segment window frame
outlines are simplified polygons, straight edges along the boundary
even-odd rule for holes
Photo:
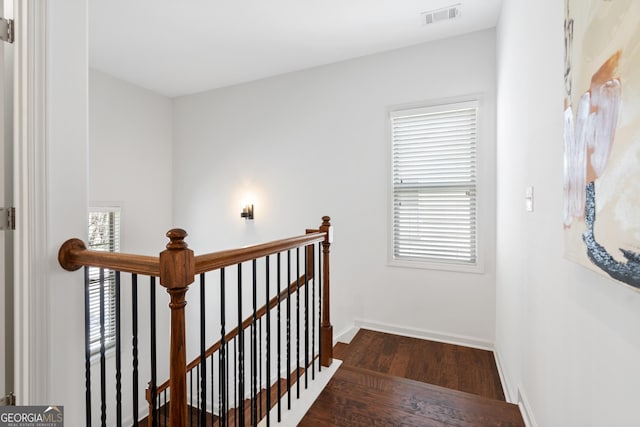
[[[105,314],[110,317],[105,325],[105,351],[115,348],[116,335],[115,302],[115,270],[104,269],[105,282],[108,282],[108,292],[105,292],[105,297],[108,301],[105,306]],[[108,213],[116,215],[113,226],[118,228],[114,232],[114,240],[110,246],[109,252],[120,252],[122,221],[122,210],[120,206],[106,206],[92,205],[87,212],[87,248],[95,250],[97,245],[92,244],[89,231],[90,223],[90,216],[95,213]],[[94,341],[90,340],[90,350],[92,358],[100,353],[100,349],[99,330],[98,333],[98,341]],[[96,313],[91,310],[92,302],[91,303],[92,295],[95,299],[95,292],[99,293],[99,289],[93,291],[93,296],[90,289],[90,310],[89,317],[90,321],[95,316],[99,317],[99,300],[95,305]],[[99,277],[100,268],[96,267],[89,267],[89,277],[91,283],[91,277]]]
[[[388,245],[388,266],[395,267],[426,269],[479,274],[484,273],[484,254],[482,225],[484,221],[483,206],[483,188],[484,177],[482,161],[483,131],[482,121],[485,115],[483,111],[484,103],[482,94],[471,94],[471,95],[400,105],[392,106],[387,109],[387,136],[386,140],[388,157],[388,183]],[[476,108],[476,154],[475,158],[476,166],[476,222],[475,226],[476,250],[476,262],[471,264],[440,261],[433,259],[414,259],[396,258],[394,244],[395,246],[394,223],[395,218],[394,169],[394,163],[393,117],[404,114],[409,115],[424,112],[445,111],[449,108],[474,104]]]

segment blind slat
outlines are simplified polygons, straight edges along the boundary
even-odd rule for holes
[[[451,263],[475,264],[477,259],[476,222],[477,217],[476,176],[477,103],[461,103],[415,110],[395,112],[391,114],[393,199],[393,250],[395,259],[433,261]]]
[[[105,343],[108,348],[115,344],[115,271],[104,269],[104,282],[100,283],[100,268],[90,267],[89,272],[89,306],[90,328],[89,340],[92,353],[99,351],[101,343],[100,326],[100,287],[104,286],[105,328]],[[98,208],[90,210],[88,218],[88,249],[100,251],[115,252],[119,251],[120,233],[120,208]]]

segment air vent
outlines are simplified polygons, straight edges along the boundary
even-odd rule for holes
[[[427,25],[442,21],[448,20],[460,17],[460,4],[456,4],[445,8],[424,12],[422,14],[422,21],[423,25]]]

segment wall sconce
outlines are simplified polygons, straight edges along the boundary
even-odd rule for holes
[[[246,220],[253,220],[254,218],[254,208],[253,204],[247,204],[243,209],[240,216]]]

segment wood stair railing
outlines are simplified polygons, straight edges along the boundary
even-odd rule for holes
[[[169,422],[172,427],[185,427],[188,423],[188,415],[186,374],[189,366],[186,361],[186,336],[185,317],[186,293],[197,275],[289,250],[317,243],[322,244],[322,281],[321,286],[322,302],[320,332],[320,361],[323,366],[329,366],[333,358],[333,333],[330,318],[329,298],[330,270],[330,246],[332,239],[332,229],[329,216],[325,216],[319,229],[309,230],[304,235],[243,248],[196,256],[184,240],[188,233],[181,229],[173,229],[166,233],[170,241],[158,257],[119,253],[112,253],[89,250],[81,239],[70,239],[61,246],[58,257],[60,265],[68,271],[74,271],[84,267],[98,267],[131,274],[159,277],[161,286],[165,287],[170,296],[169,307],[171,311],[169,373],[169,387],[171,391]],[[87,420],[89,425],[91,420],[90,379],[87,371]],[[103,395],[102,412],[102,422],[104,426],[106,416],[106,407]],[[87,342],[86,370],[90,370],[90,355]],[[121,372],[116,373],[119,382]],[[117,401],[117,406],[121,409],[121,402]],[[215,344],[209,348],[214,351]]]
[[[315,276],[312,273],[302,276],[292,282],[287,289],[282,290],[279,295],[272,298],[269,302],[268,307],[266,305],[257,310],[256,317],[252,315],[247,317],[242,323],[241,329],[245,330],[255,324],[255,320],[260,319],[266,315],[267,311],[276,307],[278,303],[286,300],[291,295],[298,291]],[[205,358],[213,356],[220,348],[223,340],[219,340],[206,350],[205,354]],[[201,356],[198,356],[186,365],[186,376],[201,363]],[[236,327],[224,336],[224,342],[231,342],[231,340],[238,336],[240,328]],[[166,390],[170,388],[170,380],[168,380],[158,386],[156,392],[158,395]],[[150,409],[149,413],[152,413],[152,396],[151,389],[147,387],[146,396]],[[263,388],[259,393],[265,392]],[[307,271],[313,271],[309,267]]]
[[[277,405],[278,393],[278,383],[280,383],[280,397],[286,396],[287,390],[287,380],[281,377],[278,381],[271,385],[269,389],[271,406],[267,408],[267,390],[263,388],[260,392],[258,398],[261,402],[265,413]],[[227,414],[228,420],[228,425],[235,426],[239,423],[239,418],[238,414],[240,410],[244,411],[245,426],[250,426],[251,414],[251,399],[245,399],[241,408],[231,408]],[[298,375],[301,379],[306,369],[301,368],[300,367],[297,371],[295,370],[290,374],[289,389],[293,390],[293,386],[296,382]],[[219,419],[215,419],[214,426],[220,426],[221,424]],[[256,423],[256,424],[260,422],[263,417],[259,418]]]
[[[278,395],[278,390],[280,390],[280,397],[284,397],[288,391],[286,378],[281,378],[269,387],[271,407],[267,407],[267,389],[261,389],[258,395],[264,414],[277,405]],[[242,409],[244,413],[245,426],[251,426],[251,399],[245,399],[239,407],[229,409],[226,415],[227,422],[225,424],[232,426],[239,426],[239,413]],[[197,407],[188,407],[188,426],[197,427],[201,425],[200,412]],[[293,392],[293,387],[296,383],[298,377],[302,378],[305,372],[305,368],[300,368],[290,373],[289,389]],[[206,426],[223,427],[220,416],[208,413],[207,417]],[[166,417],[162,416],[165,412],[166,407],[158,408],[158,427],[166,427],[171,425]],[[140,421],[142,426],[152,425],[149,417]],[[260,423],[264,417],[263,417],[256,422]]]

